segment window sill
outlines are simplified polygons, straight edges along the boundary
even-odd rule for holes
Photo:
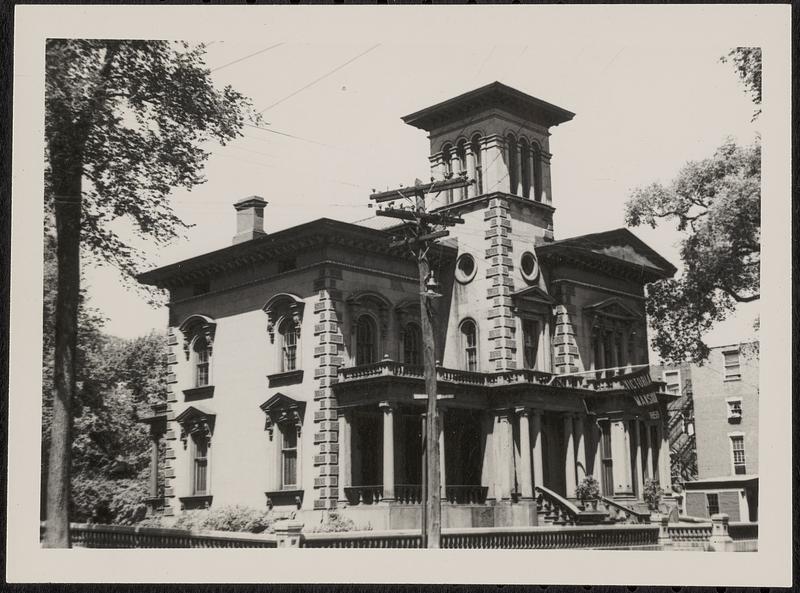
[[[299,510],[302,504],[304,493],[304,489],[296,489],[290,490],[285,490],[269,491],[265,492],[267,505],[270,509],[274,506],[282,506],[294,504]]]
[[[729,416],[728,418],[728,422],[732,424],[737,424],[741,423],[742,417],[740,416]]]
[[[294,370],[267,375],[268,385],[270,387],[276,387],[300,383],[302,382],[304,373],[305,372],[301,369]]]
[[[186,401],[194,401],[213,397],[214,391],[214,385],[208,385],[206,386],[198,387],[182,390]]]
[[[179,497],[181,504],[182,510],[194,510],[210,508],[213,496],[209,494],[207,495],[192,495]]]
[[[730,377],[724,377],[723,380],[725,382],[732,382],[741,381],[741,377],[739,376],[732,377],[734,376]]]

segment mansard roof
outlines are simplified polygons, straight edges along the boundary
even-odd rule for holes
[[[536,247],[536,252],[540,261],[551,263],[566,263],[586,267],[591,269],[648,283],[661,279],[672,277],[677,271],[676,267],[656,252],[625,227],[612,230],[579,236],[543,244]]]
[[[329,244],[348,246],[373,253],[387,254],[401,258],[411,258],[402,247],[389,248],[391,236],[383,231],[327,218],[320,218],[315,220],[236,244],[198,256],[141,273],[136,279],[144,284],[166,288],[190,282],[217,273],[281,257],[290,256],[306,249]],[[434,257],[455,258],[455,248],[438,245],[433,252]]]
[[[402,118],[405,123],[426,131],[467,118],[478,112],[495,107],[501,108],[523,119],[550,127],[569,121],[574,117],[574,113],[495,81],[489,84],[413,113]]]

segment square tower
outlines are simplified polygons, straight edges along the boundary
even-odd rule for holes
[[[482,195],[500,192],[552,205],[552,188],[550,174],[549,128],[571,120],[576,114],[497,82],[487,85],[403,117],[403,122],[429,132],[431,150],[430,159],[433,177],[440,178],[464,172],[477,182],[468,188],[453,190],[445,197],[448,204]]]

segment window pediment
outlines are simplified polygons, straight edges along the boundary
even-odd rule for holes
[[[189,359],[191,350],[191,345],[195,338],[201,337],[205,340],[210,356],[212,353],[216,327],[216,321],[205,315],[196,314],[190,316],[182,322],[178,329],[182,333],[184,338],[183,347],[187,360]]]
[[[359,291],[350,295],[346,300],[353,326],[351,331],[355,332],[355,325],[358,318],[363,314],[368,312],[377,313],[377,317],[379,321],[381,337],[385,338],[388,334],[390,302],[384,297],[377,293],[370,291]]]
[[[519,312],[528,311],[540,313],[543,312],[549,312],[550,307],[557,303],[554,298],[538,286],[532,286],[515,292],[511,295],[515,307]]]
[[[627,321],[639,321],[643,319],[642,315],[626,306],[620,299],[613,297],[585,307],[584,310],[597,317],[604,317],[616,320]]]
[[[270,298],[262,309],[267,316],[267,331],[270,337],[270,342],[274,344],[275,329],[279,321],[286,316],[290,316],[298,327],[301,323],[305,304],[303,300],[296,295],[288,293],[281,293]]]
[[[181,433],[180,437],[185,449],[189,437],[196,435],[201,436],[205,436],[208,440],[209,446],[214,429],[216,415],[200,408],[190,406],[174,419],[181,427]]]
[[[272,437],[275,424],[287,423],[292,424],[300,429],[302,425],[306,406],[306,402],[297,400],[281,393],[277,393],[261,405],[260,409],[265,413],[266,417],[265,429],[269,432],[270,440]]]

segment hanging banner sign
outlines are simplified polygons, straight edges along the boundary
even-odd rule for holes
[[[633,396],[636,402],[639,406],[643,407],[651,405],[658,405],[658,399],[656,393],[646,393],[644,394],[638,394]]]

